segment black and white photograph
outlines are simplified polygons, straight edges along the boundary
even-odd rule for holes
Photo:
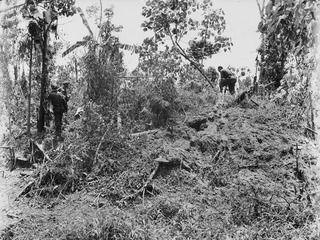
[[[0,240],[320,240],[320,0],[0,0]]]

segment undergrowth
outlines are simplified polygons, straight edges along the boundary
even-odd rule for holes
[[[74,130],[69,132],[64,142],[54,151],[50,146],[46,149],[52,161],[47,162],[39,168],[35,186],[28,194],[34,198],[24,199],[30,204],[37,204],[47,198],[51,207],[46,214],[53,214],[55,220],[42,221],[46,217],[42,208],[36,219],[32,214],[26,216],[26,221],[21,222],[13,227],[14,239],[27,239],[33,231],[42,239],[223,239],[316,239],[320,236],[311,226],[315,220],[314,207],[310,199],[310,193],[317,181],[308,170],[312,160],[308,155],[299,151],[299,146],[304,144],[302,120],[292,108],[259,101],[260,105],[248,104],[241,107],[230,104],[220,105],[220,110],[199,100],[199,105],[206,104],[206,108],[193,108],[185,101],[184,109],[192,110],[192,115],[183,114],[170,130],[163,128],[140,135],[130,135],[128,130],[120,133],[115,125],[102,118],[91,118],[92,127],[86,129],[86,135],[75,129],[83,128],[81,120],[72,125]],[[205,120],[204,128],[194,129],[187,125],[193,118]],[[214,102],[219,103],[218,97]]]

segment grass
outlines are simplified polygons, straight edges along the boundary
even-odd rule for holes
[[[23,212],[22,221],[11,227],[12,239],[59,239],[63,240],[88,239],[242,239],[250,240],[261,239],[319,239],[319,234],[316,224],[315,207],[310,200],[310,191],[320,182],[316,175],[310,171],[311,156],[306,152],[296,152],[294,146],[307,144],[300,128],[289,121],[292,111],[262,102],[259,108],[248,105],[240,108],[227,102],[214,112],[207,108],[193,109],[193,114],[211,115],[206,129],[197,132],[178,122],[170,133],[165,129],[137,138],[126,138],[125,142],[114,141],[112,145],[109,138],[102,143],[98,164],[93,166],[90,172],[83,175],[75,171],[81,166],[73,155],[69,170],[79,177],[78,187],[73,193],[60,191],[58,195],[42,197],[38,194],[20,200],[20,206]],[[158,164],[161,168],[145,190],[131,198],[126,198],[142,187]],[[68,160],[77,149],[77,145],[68,145],[60,159]],[[154,162],[160,156],[174,164]],[[59,186],[58,182],[51,181],[52,186]],[[77,155],[80,159],[86,155]]]

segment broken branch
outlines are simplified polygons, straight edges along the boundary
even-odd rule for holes
[[[32,148],[34,147],[43,155],[43,159],[48,161],[52,161],[50,157],[48,155],[43,149],[41,145],[40,145],[36,142],[30,139],[30,141]]]
[[[120,202],[124,202],[130,199],[135,199],[139,194],[144,193],[144,192],[148,185],[149,186],[151,182],[155,176],[159,168],[159,164],[157,164],[157,166],[152,172],[149,176],[147,180],[141,188],[139,189],[134,193],[127,196],[120,200]]]

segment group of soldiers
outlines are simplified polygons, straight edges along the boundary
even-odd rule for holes
[[[218,67],[219,76],[215,76],[218,81],[219,89],[221,93],[225,93],[228,89],[231,95],[235,94],[235,92],[243,91],[247,90],[256,83],[256,77],[252,77],[249,69],[245,70],[246,69],[239,70],[239,68],[236,72],[229,69],[225,69],[221,66]]]

